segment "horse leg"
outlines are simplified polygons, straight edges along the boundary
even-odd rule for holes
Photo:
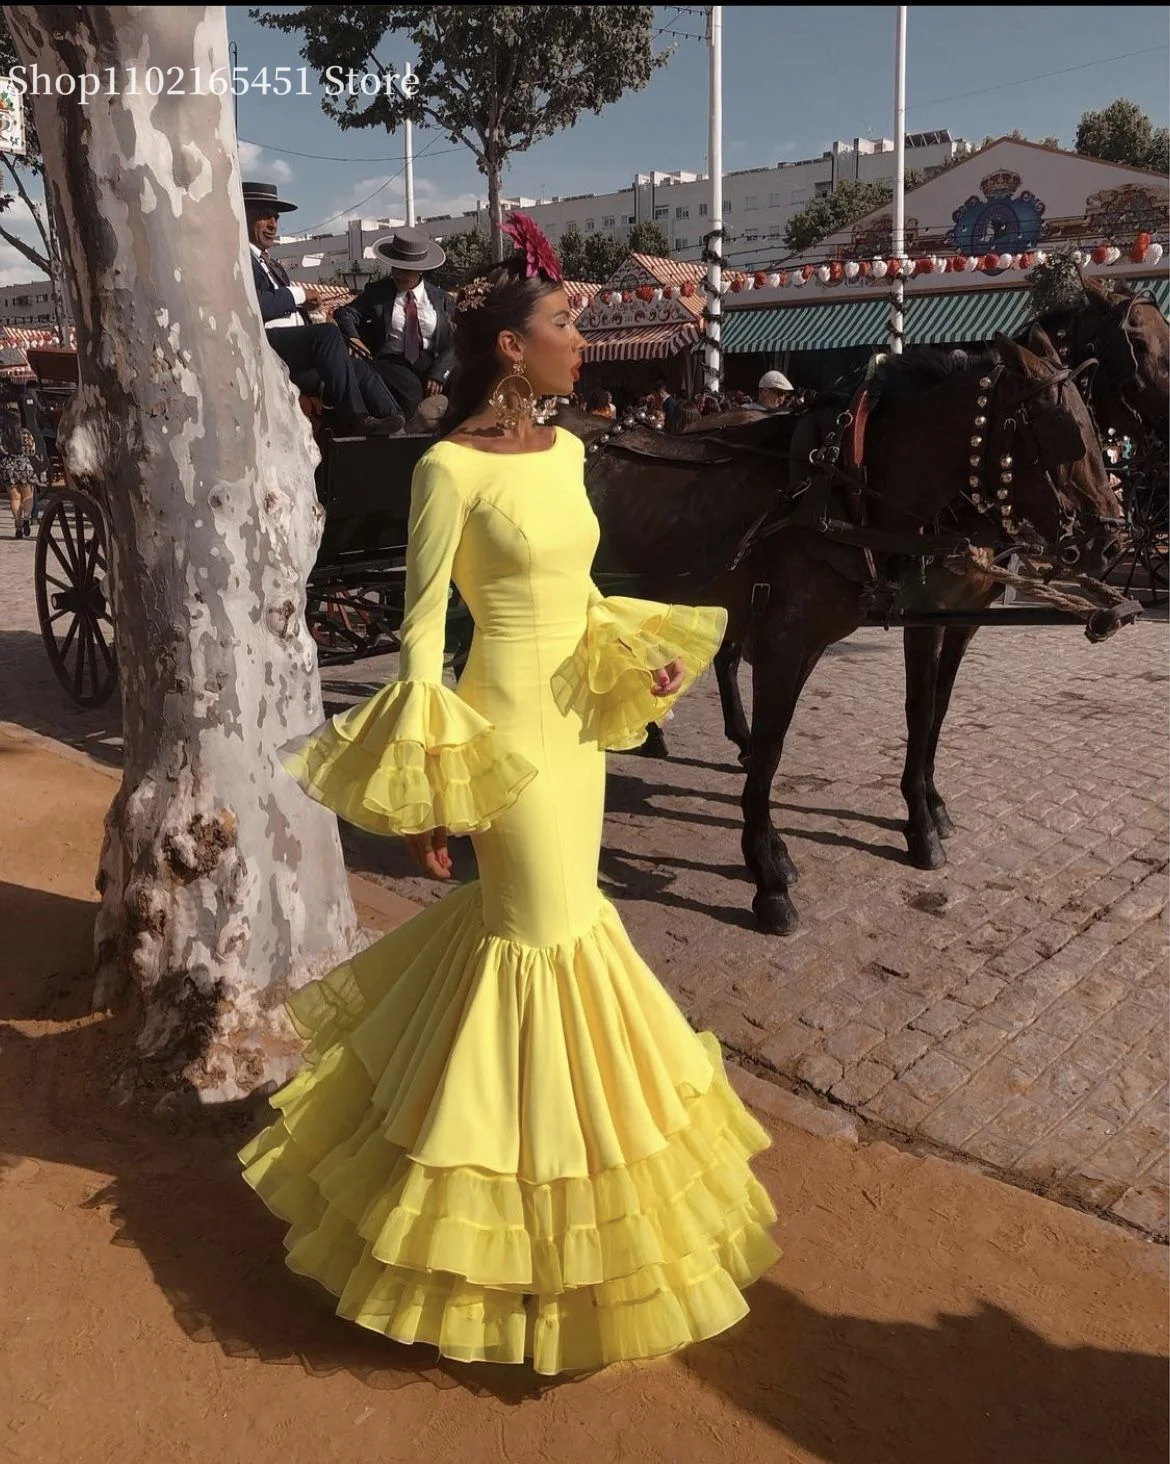
[[[750,734],[738,683],[737,675],[742,656],[742,649],[739,643],[725,640],[716,654],[714,661],[724,719],[725,736],[738,747],[741,763],[746,763],[749,752]]]
[[[936,694],[944,632],[934,628],[909,628],[904,631],[904,655],[906,674],[906,698],[907,748],[901,788],[907,807],[906,839],[911,864],[921,869],[936,869],[945,864],[946,858],[928,795],[931,737],[935,727]]]
[[[797,874],[782,837],[772,822],[770,795],[786,736],[802,688],[823,651],[823,646],[809,653],[792,636],[773,641],[766,649],[759,641],[753,669],[753,705],[747,773],[742,799],[743,823],[742,848],[744,859],[757,887],[752,906],[760,927],[769,934],[789,934],[797,928],[800,919],[787,891]],[[777,660],[770,660],[774,648]]]
[[[935,786],[935,760],[943,724],[946,717],[956,678],[964,656],[976,629],[952,627],[945,630],[941,652],[938,658],[934,705],[934,715],[926,752],[926,792],[928,805],[939,835],[944,841],[955,832],[955,827],[949,815],[946,804]]]

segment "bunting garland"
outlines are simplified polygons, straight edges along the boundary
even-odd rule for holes
[[[1036,249],[1019,252],[991,252],[977,256],[954,255],[831,260],[818,265],[806,264],[787,270],[758,271],[733,277],[721,292],[735,294],[763,289],[799,288],[815,279],[818,283],[857,285],[901,276],[906,279],[937,275],[980,272],[995,276],[1010,270],[1026,272],[1050,258],[1050,251]],[[1165,247],[1143,231],[1127,249],[1104,243],[1089,250],[1077,248],[1069,256],[1076,265],[1112,266],[1121,263],[1157,266],[1164,257]],[[668,287],[653,294],[669,298],[680,287]],[[693,294],[696,287],[688,282],[681,287],[681,294]],[[602,292],[603,301],[609,292]]]

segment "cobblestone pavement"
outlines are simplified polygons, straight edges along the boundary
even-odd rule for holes
[[[1169,683],[1166,622],[1150,618],[1102,646],[1090,646],[1076,628],[1003,630],[977,636],[962,671],[939,758],[939,782],[958,827],[943,871],[923,873],[905,863],[899,782],[903,744],[900,637],[866,630],[827,654],[805,693],[773,793],[774,816],[803,875],[794,892],[804,924],[792,938],[767,937],[755,930],[739,847],[741,775],[723,738],[715,678],[707,677],[667,724],[670,760],[612,757],[602,879],[640,949],[695,1023],[715,1029],[732,1053],[758,1073],[818,1101],[847,1107],[880,1132],[966,1158],[1009,1179],[1165,1238],[1167,1231],[1167,720]],[[116,710],[86,714],[70,707],[48,671],[32,626],[29,547],[0,540],[0,716],[116,759]],[[348,862],[415,900],[437,899],[444,889],[414,876],[400,844],[346,831]],[[393,673],[393,657],[324,673],[330,708],[373,690]],[[457,871],[473,874],[469,848],[456,843]]]

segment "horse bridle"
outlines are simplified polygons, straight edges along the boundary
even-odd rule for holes
[[[1068,327],[1054,329],[1054,346],[1062,362],[1069,366],[1071,356],[1084,353],[1084,358],[1075,368],[1080,371],[1091,364],[1098,368],[1101,363],[1097,338],[1109,324],[1117,323],[1129,357],[1130,372],[1124,368],[1115,373],[1108,361],[1105,368],[1121,405],[1139,427],[1144,425],[1144,419],[1139,409],[1132,404],[1126,394],[1127,384],[1140,377],[1142,368],[1133,345],[1132,312],[1140,302],[1157,306],[1155,296],[1147,289],[1140,289],[1129,295],[1095,321],[1082,341],[1076,327],[1082,312],[1074,309],[1072,315],[1074,324],[1071,336]],[[1091,403],[1091,376],[1086,384],[1085,401],[1097,427],[1097,418]]]
[[[1083,456],[1083,442],[1080,453],[1058,451],[1061,433],[1071,445],[1071,432],[1081,433],[1064,399],[1066,389],[1098,364],[1092,357],[1075,366],[1063,365],[1044,378],[1032,380],[1022,394],[1003,406],[1003,415],[996,421],[996,408],[1006,370],[1002,360],[980,380],[970,445],[968,492],[962,496],[985,518],[999,521],[997,526],[1009,539],[1022,533],[1026,522],[1018,512],[1014,500],[1017,435],[1028,447],[1030,459],[1042,472],[1061,510],[1061,534],[1052,550],[1061,564],[1070,568],[1079,562],[1087,545],[1102,530],[1114,535],[1125,529],[1124,519],[1093,514],[1089,516],[1070,511],[1053,469]],[[997,485],[990,489],[986,481],[986,454],[992,429],[998,431]],[[1056,390],[1056,401],[1031,406],[1053,386]]]

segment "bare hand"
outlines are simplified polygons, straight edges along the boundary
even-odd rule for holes
[[[442,394],[444,390],[444,384],[435,380],[427,380],[425,387],[425,395],[432,396]]]
[[[372,354],[370,350],[360,338],[354,337],[347,337],[347,344],[352,354],[356,355],[366,360],[372,359]]]
[[[653,694],[660,697],[671,695],[679,691],[685,678],[685,668],[681,658],[675,658],[668,665],[653,672],[652,677],[653,682],[652,689]]]
[[[321,305],[321,297],[318,291],[310,287],[304,287],[304,304],[303,308],[310,309],[319,308]]]
[[[447,847],[448,834],[446,828],[437,828],[427,832],[404,836],[404,840],[411,855],[424,873],[432,879],[448,880],[452,873],[452,863]]]

